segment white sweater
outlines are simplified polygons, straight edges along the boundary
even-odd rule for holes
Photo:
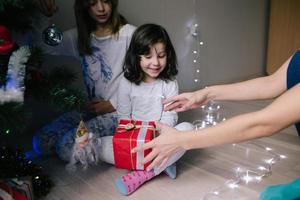
[[[126,24],[120,30],[118,36],[97,37],[91,34],[91,44],[93,51],[92,55],[87,55],[80,58],[77,46],[77,29],[75,28],[64,32],[63,42],[55,47],[47,46],[46,52],[53,55],[63,55],[75,57],[81,61],[81,65],[83,72],[83,76],[88,92],[90,100],[109,100],[114,107],[117,108],[117,89],[122,73],[122,68],[126,52],[129,46],[132,35],[136,27]]]
[[[159,121],[166,124],[170,126],[176,125],[178,118],[177,113],[173,111],[171,112],[167,112],[163,111],[163,107],[162,100],[178,94],[178,86],[177,81],[170,81],[166,82],[159,79],[151,83],[147,83],[143,82],[138,85],[134,83],[129,82],[124,76],[120,82],[118,93],[118,102],[117,111],[119,119],[130,119],[146,121]]]

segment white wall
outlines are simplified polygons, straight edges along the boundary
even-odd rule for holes
[[[180,66],[178,80],[182,91],[193,90],[208,85],[219,83],[225,83],[262,75],[265,68],[265,54],[267,35],[268,0],[119,0],[119,10],[128,20],[132,24],[137,26],[146,23],[156,23],[164,26],[169,33],[175,47],[177,53]],[[60,10],[51,20],[64,30],[75,26],[75,21],[73,15],[73,0],[57,0]],[[199,26],[200,39],[205,43],[200,50],[200,61],[198,67],[193,66],[192,62],[193,58],[192,51],[195,46],[195,41],[189,32],[189,26],[196,22]],[[193,81],[198,76],[201,81],[197,84]],[[195,73],[196,68],[200,68],[200,74]]]
[[[167,30],[171,37],[177,53],[180,66],[180,72],[178,77],[181,90],[191,90],[208,85],[240,80],[251,77],[262,75],[265,67],[265,58],[268,6],[268,0],[164,0],[120,0],[120,11],[132,24],[137,25],[150,22],[163,25]],[[205,43],[200,49],[200,61],[199,65],[200,73],[200,85],[194,82],[195,72],[196,68],[193,65],[193,59],[192,50],[195,45],[194,40],[189,32],[189,28],[193,23],[194,15],[196,15],[194,22],[199,25],[200,39]]]

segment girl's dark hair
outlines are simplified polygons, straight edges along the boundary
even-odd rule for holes
[[[159,74],[158,78],[166,81],[174,79],[178,72],[177,65],[178,67],[176,54],[167,31],[161,26],[156,24],[144,24],[136,29],[133,35],[130,43],[129,48],[126,53],[123,68],[125,78],[134,83],[138,85],[144,78],[144,73],[142,70],[140,65],[141,55],[146,55],[150,53],[150,47],[157,43],[161,43],[165,44],[165,48],[167,59],[166,68]]]
[[[91,32],[95,30],[96,30],[96,21],[90,16],[89,11],[91,4],[94,0],[75,0],[74,9],[77,27],[78,39],[78,45],[79,55],[83,55],[87,54],[88,55],[92,54],[91,43]],[[111,26],[112,34],[117,34],[121,27],[123,25],[127,23],[126,19],[118,13],[118,0],[108,0],[112,7],[112,11],[111,16],[108,22]]]

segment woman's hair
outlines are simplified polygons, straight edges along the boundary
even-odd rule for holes
[[[90,16],[89,11],[90,8],[92,4],[95,0],[75,0],[74,9],[76,19],[78,38],[78,48],[80,55],[83,55],[88,54],[88,55],[92,54],[91,41],[91,32],[95,30],[96,30],[96,26],[97,24],[95,20]],[[118,13],[118,0],[109,0],[107,1],[111,4],[112,10],[111,16],[109,19],[108,24],[110,24],[110,27],[112,31],[112,34],[118,34],[119,29],[120,31],[121,26],[127,23],[126,19]]]
[[[162,26],[155,24],[144,24],[136,29],[133,35],[130,43],[129,48],[126,53],[123,68],[125,78],[134,83],[138,85],[143,80],[145,75],[140,66],[141,55],[146,55],[150,53],[151,46],[155,45],[157,43],[162,43],[165,45],[165,49],[167,58],[166,68],[161,72],[157,78],[161,79],[166,81],[174,79],[178,72],[177,65],[177,59],[175,51],[168,34],[166,30]]]

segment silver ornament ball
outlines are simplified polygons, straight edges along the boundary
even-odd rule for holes
[[[42,34],[43,40],[46,44],[51,46],[55,46],[61,43],[63,39],[63,34],[61,30],[54,24],[52,24],[44,30]]]

